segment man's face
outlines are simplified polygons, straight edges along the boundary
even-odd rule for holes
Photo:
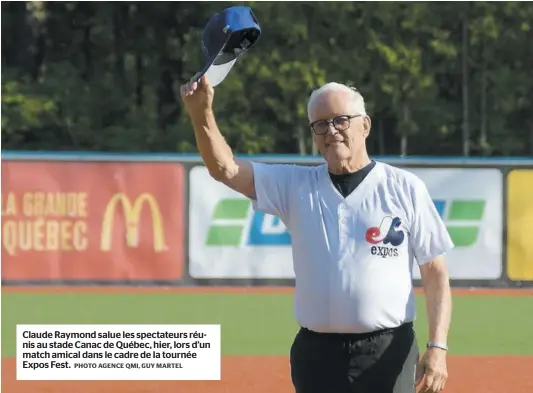
[[[314,123],[315,129],[320,132],[324,130],[327,124],[323,120],[331,121],[325,133],[318,135],[314,133],[315,142],[318,149],[327,162],[332,163],[350,159],[355,152],[359,151],[364,147],[370,124],[369,118],[358,113],[354,113],[354,109],[351,99],[350,93],[339,91],[330,91],[320,95],[315,102],[309,113],[310,123]],[[334,119],[338,129],[336,129],[332,123]]]

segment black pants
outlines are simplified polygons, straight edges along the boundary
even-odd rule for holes
[[[362,334],[340,334],[318,333],[302,328],[298,333],[291,348],[290,359],[292,380],[296,393],[415,393],[415,372],[419,354],[412,322],[394,329]]]

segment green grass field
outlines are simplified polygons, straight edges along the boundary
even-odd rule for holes
[[[215,294],[211,293],[195,294],[174,293],[162,294],[75,294],[39,294],[3,293],[2,298],[2,357],[15,357],[15,324],[81,324],[114,323],[121,324],[134,323],[157,324],[222,324],[222,351],[224,355],[287,355],[297,329],[292,312],[292,294]],[[533,355],[533,300],[531,296],[454,295],[454,306],[452,326],[449,338],[450,355]],[[418,317],[416,323],[419,344],[426,342],[427,332],[424,299],[418,296]]]

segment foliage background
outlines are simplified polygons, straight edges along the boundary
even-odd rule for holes
[[[305,111],[309,91],[328,81],[352,83],[363,93],[374,125],[368,148],[372,154],[524,156],[533,154],[533,2],[121,2],[2,2],[2,150],[75,150],[140,152],[196,152],[192,129],[180,103],[179,87],[201,68],[203,60],[200,48],[200,32],[212,13],[234,4],[250,4],[264,31],[257,46],[241,58],[227,80],[216,90],[215,109],[220,126],[234,150],[241,153],[310,153],[314,151]]]

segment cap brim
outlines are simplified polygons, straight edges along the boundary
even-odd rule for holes
[[[198,78],[199,79],[204,75],[206,76],[210,84],[214,87],[220,84],[227,76],[236,62],[237,59],[234,59],[226,63],[218,65],[212,64],[207,67],[203,72],[201,72]]]

